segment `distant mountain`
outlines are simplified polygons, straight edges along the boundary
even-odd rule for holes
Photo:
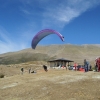
[[[87,45],[89,44],[81,45],[77,45],[65,44],[63,45],[53,45],[41,46],[37,46],[35,50],[30,48],[15,52],[7,52],[9,53],[0,54],[0,64],[14,64],[27,62],[32,61],[46,61],[58,58],[63,58],[67,59],[72,60],[79,63],[83,63],[83,60],[86,59],[90,62],[94,63],[94,60],[98,57],[100,56],[100,47],[99,43],[98,45]]]

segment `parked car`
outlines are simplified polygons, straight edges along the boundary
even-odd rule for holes
[[[73,66],[69,66],[68,68],[69,70],[73,70]]]

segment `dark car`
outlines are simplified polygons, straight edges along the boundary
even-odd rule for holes
[[[73,66],[69,66],[68,68],[69,70],[73,70]]]

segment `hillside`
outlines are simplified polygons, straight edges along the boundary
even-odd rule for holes
[[[5,76],[3,77],[5,78],[0,78],[0,100],[100,100],[100,90],[97,88],[100,88],[100,74],[99,72],[91,71],[85,73],[82,71],[75,71],[63,69],[56,69],[50,68],[48,65],[48,72],[45,72],[43,68],[43,64],[47,64],[46,61],[57,58],[64,58],[74,60],[74,61],[79,63],[83,63],[83,60],[86,58],[89,62],[94,63],[95,58],[99,56],[100,54],[100,49],[99,45],[83,45],[79,46],[75,45],[49,45],[47,46],[38,46],[35,50],[31,49],[32,48],[22,50],[17,52],[13,52],[2,54],[0,56],[0,74]],[[35,73],[30,73],[29,75],[29,68],[31,68],[31,72],[35,70]],[[23,66],[24,70],[23,75],[20,70]],[[9,64],[7,65],[2,65],[4,64]]]
[[[90,62],[92,62],[93,63],[96,58],[100,56],[100,45],[77,45],[66,44],[62,45],[53,45],[41,46],[37,46],[37,48],[35,50],[30,48],[15,52],[10,52],[2,54],[0,54],[0,64],[12,64],[23,63],[31,61],[46,61],[57,58],[64,58],[68,59],[73,60],[76,62],[81,63],[83,63],[83,60],[86,59]]]

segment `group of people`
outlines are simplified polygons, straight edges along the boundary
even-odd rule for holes
[[[32,71],[32,69],[30,67],[28,70],[29,75],[31,73],[36,73],[36,71]],[[22,76],[24,72],[24,68],[22,66],[21,71]]]
[[[73,68],[73,70],[77,71],[76,70],[87,72],[90,71],[92,71],[92,67],[86,59],[84,59],[84,61],[83,65],[79,65],[76,63],[74,63]]]
[[[86,59],[84,59],[84,63],[83,67],[85,72],[89,72],[88,71],[92,70],[92,67]],[[96,59],[95,62],[95,70],[96,72],[100,72],[100,57]],[[75,69],[76,71],[77,65],[77,64],[74,64]]]
[[[85,59],[84,58],[84,63],[83,67],[85,72],[87,72],[91,70],[91,66],[90,66],[88,61]],[[100,57],[96,59],[95,62],[95,71],[100,72]],[[74,71],[78,70],[78,64],[76,63],[74,63],[73,68],[73,70],[76,70]],[[46,65],[43,65],[44,71],[46,71],[47,73],[48,70]],[[31,68],[29,68],[29,75],[31,73],[35,73],[35,71],[31,71]],[[21,68],[21,74],[23,74],[24,70],[24,68]]]
[[[36,71],[32,71],[32,69],[30,67],[28,70],[29,75],[31,73],[36,73]],[[43,65],[44,71],[46,71],[47,73],[48,70],[46,65]],[[22,75],[23,75],[24,71],[24,70],[23,66],[20,70]]]

